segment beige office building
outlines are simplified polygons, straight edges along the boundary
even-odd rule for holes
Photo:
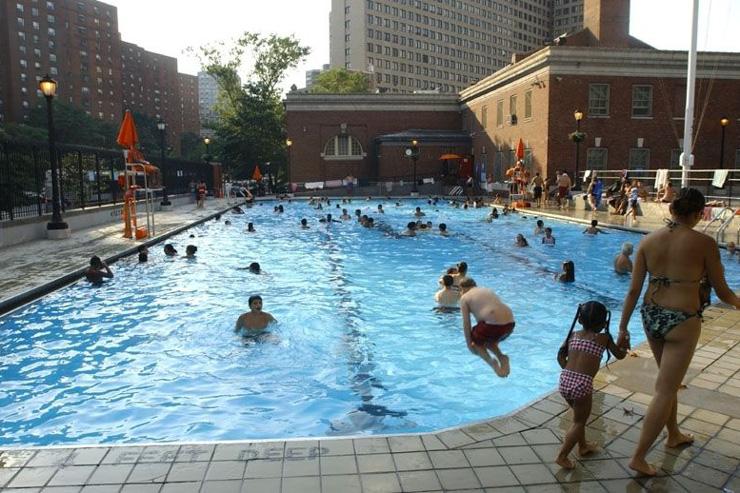
[[[380,92],[402,92],[435,91],[443,93],[455,93],[509,64],[513,54],[534,51],[553,39],[554,30],[574,30],[574,19],[582,18],[583,0],[332,0],[330,19],[330,61],[332,67],[340,67],[367,72],[373,77]]]

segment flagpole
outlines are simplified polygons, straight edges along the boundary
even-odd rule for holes
[[[693,147],[693,128],[696,73],[697,55],[697,44],[699,0],[693,0],[692,19],[691,42],[688,54],[688,66],[687,83],[686,102],[684,120],[683,145],[680,157],[680,161],[682,169],[681,187],[689,187],[689,171],[694,162]]]

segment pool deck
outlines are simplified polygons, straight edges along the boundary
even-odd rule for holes
[[[696,434],[695,444],[675,451],[658,442],[647,457],[661,468],[658,478],[635,478],[627,467],[653,387],[655,366],[646,344],[636,348],[634,354],[603,369],[595,381],[594,407],[586,438],[599,442],[604,450],[586,459],[579,459],[575,471],[562,471],[553,461],[571,417],[561,397],[554,392],[507,416],[429,434],[345,438],[112,446],[60,447],[0,450],[0,491],[73,493],[228,492],[372,493],[377,492],[604,492],[677,491],[681,492],[740,491],[740,312],[717,305],[707,309],[701,339],[679,395],[679,419],[684,430]],[[83,266],[92,252],[102,256],[116,255],[131,247],[131,242],[119,238],[120,226],[76,232],[73,239],[62,242],[39,241],[13,247],[2,252],[16,276],[43,273],[47,280]],[[171,231],[227,207],[224,203],[209,200],[206,209],[180,208],[159,221]],[[29,289],[23,278],[14,284],[4,262],[0,279],[3,291],[9,286]],[[50,257],[53,269],[32,260]],[[513,354],[512,363],[515,378],[517,356]]]

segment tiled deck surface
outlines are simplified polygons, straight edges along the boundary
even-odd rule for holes
[[[139,446],[24,449],[0,450],[0,492],[112,493],[187,492],[290,492],[311,493],[470,491],[501,492],[539,492],[740,491],[740,344],[740,313],[715,306],[707,310],[700,344],[679,395],[679,411],[682,428],[697,435],[694,445],[678,450],[667,449],[658,441],[648,458],[661,468],[657,479],[634,478],[626,464],[637,439],[655,375],[655,365],[646,346],[637,347],[634,356],[611,364],[598,375],[592,418],[587,431],[587,439],[598,441],[604,449],[590,458],[578,460],[575,471],[561,471],[553,461],[570,418],[568,409],[556,392],[510,416],[434,434],[345,439]],[[92,233],[87,244],[79,246],[79,255],[122,249],[111,237],[99,244]]]

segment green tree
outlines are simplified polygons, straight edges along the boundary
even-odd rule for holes
[[[301,46],[298,40],[292,37],[267,36],[246,32],[227,49],[225,42],[201,47],[197,50],[189,49],[197,55],[204,69],[215,78],[219,86],[219,98],[216,110],[219,119],[213,124],[216,136],[210,150],[214,159],[222,162],[230,175],[239,178],[246,178],[250,176],[255,164],[267,162],[284,163],[286,152],[284,134],[284,113],[279,86],[288,70],[298,65],[310,52],[310,48]],[[238,75],[241,70],[251,75],[243,82]]]
[[[347,94],[354,93],[365,93],[369,92],[370,86],[367,75],[361,72],[351,71],[344,68],[335,68],[321,72],[317,78],[315,84],[311,87],[310,92],[315,93]]]
[[[55,133],[56,141],[60,143],[83,145],[108,148],[116,148],[117,129],[114,125],[92,117],[83,110],[57,99],[53,104]],[[47,127],[47,111],[44,101],[32,109],[28,121],[28,125],[45,131]]]

